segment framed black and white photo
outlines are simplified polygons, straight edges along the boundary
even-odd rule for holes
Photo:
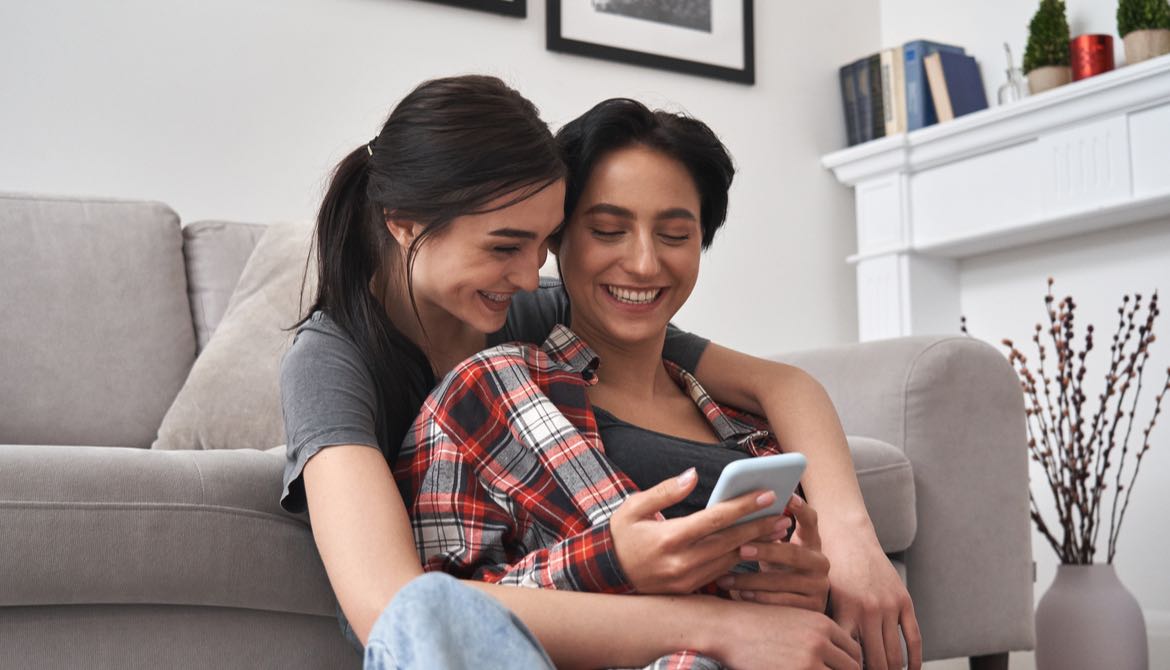
[[[547,48],[552,51],[569,53],[750,84],[754,84],[753,0],[547,0]]]
[[[516,17],[526,18],[527,0],[425,0],[435,3],[489,12]]]

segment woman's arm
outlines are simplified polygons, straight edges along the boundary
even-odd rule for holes
[[[805,611],[724,601],[704,596],[626,596],[569,592],[465,582],[490,594],[511,610],[532,630],[558,667],[640,666],[681,649],[691,649],[738,666],[752,667],[752,660],[761,667],[780,657],[790,658],[796,652],[845,662],[840,667],[856,668],[857,650],[838,627]],[[401,586],[422,572],[405,508],[381,452],[366,446],[338,446],[324,449],[309,460],[303,472],[314,536],[332,586],[353,629],[364,645],[378,616]],[[780,627],[792,634],[781,637],[774,634]]]
[[[799,368],[742,354],[712,343],[703,352],[694,374],[716,400],[766,417],[782,449],[804,453],[809,462],[802,484],[810,502],[817,508],[823,551],[832,563],[830,578],[835,617],[848,630],[859,629],[869,668],[901,667],[901,649],[897,637],[899,624],[906,641],[910,669],[921,665],[921,640],[909,595],[881,549],[861,495],[844,432],[834,406],[820,383]]]
[[[302,473],[314,539],[335,595],[354,632],[364,645],[375,621],[397,591],[409,581],[423,572],[415,549],[410,523],[397,487],[381,452],[368,446],[342,445],[322,449],[308,460]]]
[[[779,443],[785,451],[798,451],[808,456],[809,466],[801,483],[819,513],[821,535],[828,537],[834,528],[874,533],[860,492],[844,433],[834,407],[822,386],[808,374],[796,367],[743,354],[711,342],[700,359],[694,374],[716,401],[766,417]]]

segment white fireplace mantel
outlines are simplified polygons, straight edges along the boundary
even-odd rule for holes
[[[861,341],[916,334],[956,332],[959,320],[959,260],[972,255],[1170,216],[1170,54],[915,132],[884,138],[824,156],[821,162],[844,184],[855,188],[858,253],[846,260],[856,266]]]

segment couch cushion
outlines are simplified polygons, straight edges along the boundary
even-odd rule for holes
[[[248,260],[223,317],[161,424],[154,449],[182,449],[269,448],[285,442],[279,390],[279,364],[293,337],[292,328],[311,301],[312,279],[305,284],[306,294],[302,300],[301,290],[311,239],[311,227],[304,224],[274,224],[268,227]]]
[[[215,221],[200,221],[183,226],[183,245],[189,297],[198,350],[203,350],[227,308],[230,298],[250,255],[265,229],[264,225]]]
[[[183,382],[196,354],[183,262],[179,217],[165,204],[156,203],[0,194],[0,352],[0,443],[87,444],[149,447],[170,403]]]
[[[120,448],[0,445],[0,558],[0,606],[49,605],[91,603],[143,603],[220,606],[333,616],[336,604],[305,519],[283,512],[277,503],[281,489],[282,455],[257,451],[173,452]]]
[[[916,533],[916,503],[913,473],[910,462],[901,450],[885,442],[860,436],[848,436],[848,441],[864,502],[884,552],[889,553],[904,551],[912,544]]]
[[[339,633],[336,618],[200,606],[140,605],[68,605],[6,608],[2,611],[5,668],[82,668],[86,670],[120,670],[150,668],[206,669],[220,670],[270,668],[285,670],[360,670],[363,656]]]

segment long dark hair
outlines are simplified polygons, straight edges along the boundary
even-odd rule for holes
[[[607,153],[633,145],[642,145],[661,152],[684,164],[694,181],[700,198],[701,245],[704,250],[712,244],[716,232],[725,222],[728,205],[728,192],[736,170],[728,150],[711,128],[702,122],[682,114],[650,109],[638,101],[624,98],[612,98],[601,102],[560,129],[556,136],[568,169],[566,184],[565,217],[567,221],[572,214],[597,161]]]
[[[404,279],[413,306],[412,267],[419,245],[451,224],[457,216],[486,212],[488,203],[507,193],[522,193],[514,200],[491,209],[500,209],[528,197],[564,176],[564,166],[552,135],[533,104],[495,77],[469,75],[428,81],[418,86],[396,106],[374,140],[353,150],[337,165],[317,216],[315,237],[318,273],[316,299],[302,323],[319,309],[349,335],[368,367],[375,385],[377,404],[375,422],[378,441],[388,462],[393,463],[426,395],[435,384],[433,370],[423,351],[388,318],[386,309],[371,292],[371,281],[379,271]],[[407,251],[406,267],[401,267],[399,247],[385,225],[386,214],[426,225]]]

